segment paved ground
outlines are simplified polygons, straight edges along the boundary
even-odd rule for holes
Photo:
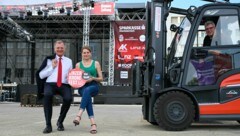
[[[196,124],[195,122],[188,130],[177,132],[171,132],[163,130],[157,126],[154,126],[142,119],[141,109],[141,105],[95,105],[94,107],[96,116],[96,120],[98,125],[98,136],[157,136],[155,135],[164,136],[193,136],[191,135],[200,136],[224,136],[226,135],[231,136],[235,136],[239,135],[240,131],[240,125],[236,122],[222,122],[200,123]],[[56,130],[55,124],[60,110],[60,106],[56,106],[54,107],[52,123],[53,125],[53,132],[50,134],[42,134],[42,131],[45,126],[43,111],[43,107],[21,107],[19,103],[14,103],[0,102],[0,136],[38,136],[42,135],[57,136],[84,136],[91,135],[89,132],[90,127],[90,123],[85,112],[80,125],[80,126],[75,127],[72,122],[78,110],[78,106],[71,106],[70,110],[66,119],[64,123],[65,128],[65,132],[60,132]]]

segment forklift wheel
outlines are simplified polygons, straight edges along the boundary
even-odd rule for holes
[[[154,117],[158,124],[161,124],[161,128],[162,126],[165,130],[174,131],[180,131],[185,129],[189,127],[193,121],[194,119],[195,114],[195,110],[193,102],[187,95],[181,92],[176,91],[172,91],[165,94],[164,94],[157,99],[154,106]]]
[[[142,108],[142,115],[145,115],[145,105],[143,103]],[[151,123],[153,125],[160,125],[156,122],[148,122]],[[144,119],[146,119],[145,116]]]
[[[237,121],[240,125],[240,120],[238,120]]]

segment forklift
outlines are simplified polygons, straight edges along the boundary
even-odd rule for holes
[[[147,3],[146,8],[146,13],[147,17],[146,22],[146,46],[144,62],[138,61],[133,65],[133,75],[132,90],[133,94],[139,97],[143,97],[143,103],[142,110],[144,119],[154,125],[158,125],[164,129],[170,131],[179,131],[187,129],[193,122],[198,122],[204,120],[227,120],[240,122],[240,3],[231,3],[227,0],[218,1],[214,0],[206,0],[213,2],[199,7],[191,6],[187,9],[173,8],[171,5],[172,0],[153,0]],[[179,26],[172,24],[170,28],[175,34],[170,46],[167,48],[167,34],[166,21],[169,13],[176,13],[186,15]],[[203,42],[206,35],[205,30],[205,23],[209,21],[214,22],[215,26],[214,36],[212,37],[210,46],[205,46]]]

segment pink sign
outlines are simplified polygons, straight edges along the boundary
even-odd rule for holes
[[[73,87],[74,88],[79,88],[83,86],[84,84],[85,86],[86,80],[82,78],[84,72],[80,69],[78,68],[74,68],[76,69],[73,69],[69,72],[68,77],[68,81],[69,85]]]
[[[114,15],[115,11],[114,8],[115,10],[115,3],[113,2],[94,2],[94,6],[93,9],[90,10],[90,14],[93,15]],[[83,10],[85,9],[83,8],[80,6],[78,7],[81,9],[70,14],[77,15],[82,15],[84,14]]]
[[[114,10],[115,3],[113,2],[96,2],[94,8],[91,12],[92,15],[113,15],[115,13]]]

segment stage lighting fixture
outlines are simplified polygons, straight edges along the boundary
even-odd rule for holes
[[[6,20],[7,18],[8,20],[9,12],[5,11],[4,13],[3,11],[2,18]]]
[[[74,3],[73,6],[73,10],[74,12],[78,10],[79,10],[77,3]]]
[[[51,10],[55,10],[55,8],[53,7],[49,7],[46,9]]]
[[[94,3],[96,3],[92,0],[90,1],[90,5],[93,9],[94,6]]]
[[[63,7],[60,9],[59,10],[60,13],[64,13],[65,11],[65,9]]]
[[[30,42],[31,40],[30,35],[26,35],[25,38],[27,42]]]
[[[20,11],[19,14],[19,18],[21,19],[25,19],[25,12],[24,11]]]
[[[32,16],[32,12],[31,11],[27,11],[27,16]]]
[[[47,18],[48,16],[48,12],[50,11],[46,10],[43,10],[43,14],[44,18]]]
[[[70,16],[71,14],[71,12],[72,8],[70,7],[66,7],[67,15]]]
[[[43,15],[43,11],[39,10],[38,10],[37,14],[40,16],[41,15]]]

